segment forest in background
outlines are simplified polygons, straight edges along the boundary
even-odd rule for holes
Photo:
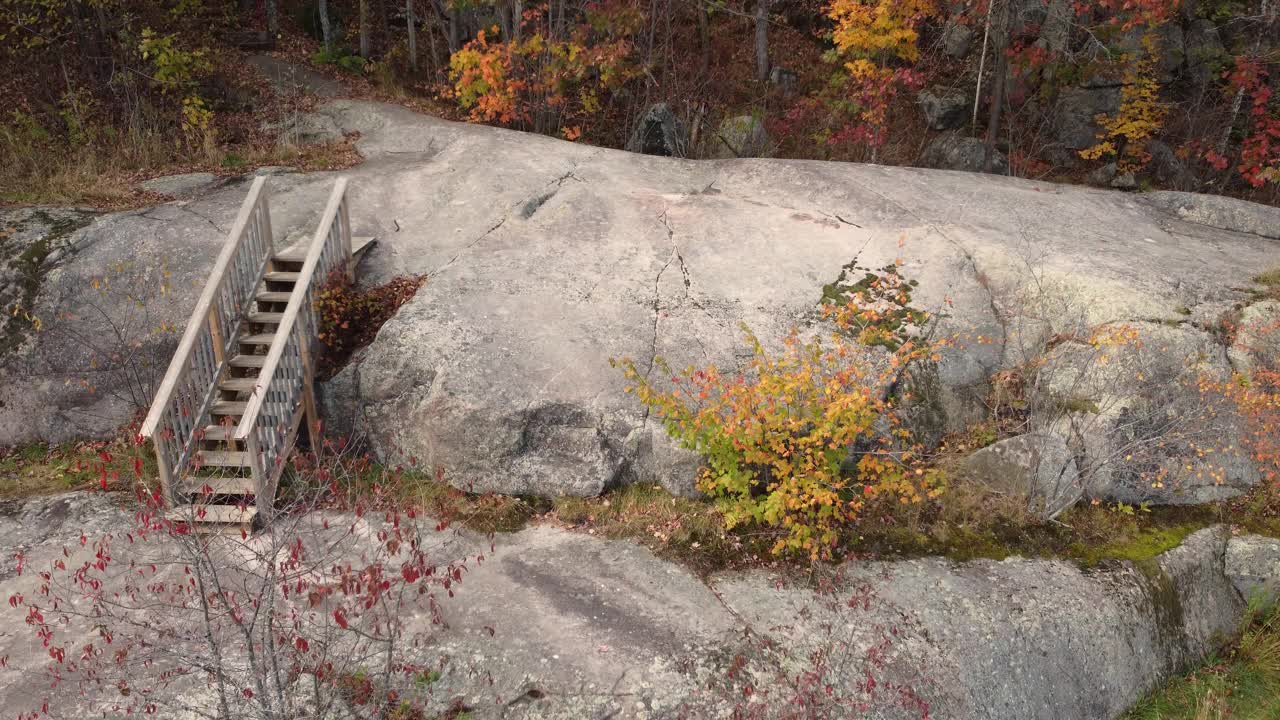
[[[135,179],[188,168],[232,172],[264,163],[323,169],[355,161],[349,143],[332,140],[302,148],[286,130],[288,118],[316,102],[309,96],[281,96],[247,60],[263,51],[313,67],[347,84],[351,95],[400,102],[438,115],[524,130],[602,146],[693,157],[769,156],[948,167],[1135,189],[1164,188],[1228,194],[1270,204],[1280,203],[1280,39],[1277,0],[593,0],[166,0],[0,0],[0,201],[130,204]],[[116,190],[103,176],[123,178]]]

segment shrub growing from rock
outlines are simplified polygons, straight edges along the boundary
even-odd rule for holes
[[[874,503],[917,504],[942,492],[941,472],[923,465],[921,449],[899,416],[895,388],[913,365],[934,355],[930,345],[916,337],[929,316],[909,306],[910,287],[892,266],[849,288],[846,304],[824,306],[835,327],[829,338],[803,339],[797,331],[785,338],[781,353],[772,353],[744,326],[751,357],[741,369],[728,371],[712,366],[674,373],[658,358],[653,367],[670,380],[661,384],[629,360],[621,363],[630,384],[628,390],[664,422],[669,433],[685,447],[706,456],[698,488],[716,500],[728,528],[754,524],[779,531],[774,553],[801,553],[816,558],[829,556],[845,528]]]

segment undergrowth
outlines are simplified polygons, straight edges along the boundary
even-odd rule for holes
[[[368,288],[358,288],[341,268],[336,268],[316,295],[315,305],[319,315],[320,332],[318,336],[324,346],[319,361],[318,376],[323,380],[331,377],[347,364],[355,351],[371,343],[381,328],[398,310],[402,305],[410,300],[426,280],[426,276],[404,276],[394,278],[384,284]]]

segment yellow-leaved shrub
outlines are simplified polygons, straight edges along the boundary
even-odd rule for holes
[[[620,363],[634,393],[683,447],[702,453],[706,460],[697,487],[716,501],[728,528],[754,524],[779,532],[773,551],[827,558],[840,543],[841,536],[871,503],[914,504],[942,492],[942,474],[923,465],[921,454],[898,417],[891,387],[918,361],[931,358],[932,350],[914,335],[929,316],[908,306],[910,290],[893,268],[851,287],[847,302],[824,306],[835,327],[828,336],[805,340],[794,331],[784,340],[782,352],[772,355],[755,335],[743,327],[752,355],[742,368],[727,371],[717,367],[690,368],[675,374],[658,358],[646,373],[629,360]]]

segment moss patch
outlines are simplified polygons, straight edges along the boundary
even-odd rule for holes
[[[1164,524],[1158,521],[1143,526],[1136,522],[1130,532],[1117,532],[1118,538],[1099,544],[1083,542],[1072,545],[1071,553],[1083,566],[1091,567],[1105,560],[1127,560],[1139,563],[1150,561],[1162,553],[1179,546],[1188,535],[1211,524],[1210,518],[1206,517],[1200,522],[1177,523],[1175,518],[1171,518],[1172,524]]]
[[[44,211],[35,211],[17,226],[0,231],[0,258],[8,258],[8,271],[13,277],[10,294],[5,300],[3,327],[0,325],[0,361],[21,346],[37,322],[30,314],[48,269],[46,261],[53,250],[61,246],[70,235],[90,222],[92,216],[66,217],[54,217]],[[19,251],[11,236],[30,231],[39,232],[39,237]]]

